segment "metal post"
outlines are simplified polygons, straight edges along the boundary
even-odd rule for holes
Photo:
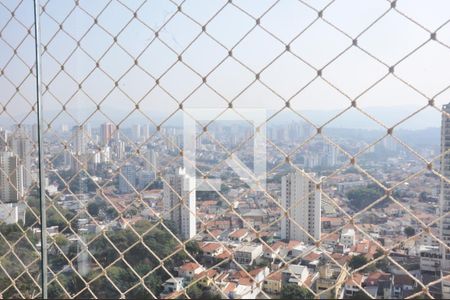
[[[43,166],[44,166],[44,161],[43,138],[42,129],[43,123],[41,91],[41,64],[40,41],[40,11],[39,0],[34,0],[35,37],[36,81],[37,127],[38,133],[38,164],[39,174],[40,214],[41,236],[41,277],[42,299],[48,299],[47,288],[47,239],[45,193],[45,188],[44,186],[45,182]]]

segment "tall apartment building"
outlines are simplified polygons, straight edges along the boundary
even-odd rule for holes
[[[134,124],[132,127],[132,139],[136,141],[139,141],[141,137],[141,125],[137,124]]]
[[[316,184],[301,172],[293,172],[281,178],[281,201],[282,207],[289,211],[289,218],[283,218],[281,222],[281,235],[282,239],[303,241],[304,243],[310,242],[310,238],[305,232],[300,229],[299,225],[312,236],[316,239],[320,239],[321,229],[321,194],[320,190],[316,188]]]
[[[446,152],[450,150],[450,118],[444,113],[442,114],[441,137],[441,151],[442,155],[440,161],[441,174],[450,180],[450,152]],[[441,216],[449,212],[450,210],[450,183],[442,179],[441,178],[440,193],[440,212]],[[440,239],[450,246],[450,215],[448,215],[440,220],[439,229]],[[442,261],[441,265],[442,267],[442,275],[445,276],[450,274],[450,251],[447,250],[441,245]],[[446,299],[450,298],[450,280],[442,280],[442,297]],[[448,104],[443,106],[443,111],[450,114],[450,104]]]
[[[134,192],[136,185],[136,166],[131,164],[127,164],[121,167],[121,174],[119,177],[119,192],[122,193],[130,193]]]
[[[8,137],[6,129],[0,128],[0,151],[2,152],[7,151],[7,137]]]
[[[178,173],[174,175],[169,175],[165,177],[168,182],[164,182],[164,192],[163,199],[164,217],[169,220],[173,221],[182,239],[186,240],[195,236],[196,234],[196,221],[195,216],[191,212],[195,213],[196,209],[196,192],[195,192],[193,179],[186,174],[184,169],[179,169]],[[184,205],[179,205],[180,203],[184,203]]]
[[[100,144],[103,146],[110,144],[110,142],[112,138],[115,131],[115,126],[111,123],[102,123],[100,127]]]
[[[145,154],[145,160],[146,158],[145,165],[146,169],[151,172],[154,176],[154,178],[156,178],[157,170],[158,170],[157,161],[158,157],[157,154],[154,149],[148,149],[146,153]]]
[[[142,140],[145,141],[150,137],[150,126],[148,124],[144,124],[143,126],[142,124]]]
[[[10,135],[10,143],[12,151],[18,159],[18,163],[22,166],[22,184],[24,189],[28,189],[31,185],[32,181],[31,169],[32,145],[30,139],[27,135],[24,129],[18,127],[15,132]]]
[[[14,153],[10,152],[0,152],[0,199],[3,204],[8,203],[15,203],[19,201],[22,196],[24,192],[24,187],[23,182],[24,178],[23,167],[20,163],[18,157]]]
[[[72,128],[72,132],[73,150],[76,155],[81,155],[86,153],[86,151],[88,140],[87,134],[83,126],[75,126]]]

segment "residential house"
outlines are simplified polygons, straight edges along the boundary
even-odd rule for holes
[[[189,262],[184,264],[178,268],[178,276],[183,278],[188,281],[192,280],[192,278],[196,275],[204,271],[205,269],[204,267],[197,263],[193,262]]]
[[[258,244],[252,245],[248,244],[244,244],[239,246],[235,249],[234,256],[237,263],[245,265],[249,265],[253,264],[254,261],[263,254],[263,250],[262,245]]]
[[[356,237],[355,230],[352,228],[346,228],[342,230],[340,239],[340,243],[344,245],[346,248],[350,248],[354,246],[355,244],[355,235]]]
[[[263,247],[263,251],[264,253],[263,255],[265,258],[273,260],[277,258],[283,257],[281,252],[286,252],[281,250],[288,248],[287,247],[287,244],[281,241],[278,241],[268,247],[266,246]]]
[[[365,290],[372,294],[376,298],[388,299],[391,298],[392,289],[393,283],[393,278],[391,274],[378,271],[372,272],[368,274],[363,286],[364,286]]]
[[[440,272],[441,266],[442,255],[439,246],[426,246],[422,245],[419,250],[420,260],[420,270],[423,272],[429,272],[433,273]]]
[[[263,290],[268,293],[271,294],[277,294],[281,293],[282,284],[281,280],[282,278],[282,274],[279,270],[268,275],[265,279],[263,283]]]
[[[207,243],[201,244],[200,248],[204,255],[207,256],[212,257],[216,257],[223,253],[224,251],[224,247],[221,243],[215,242],[211,242]]]
[[[214,269],[208,269],[210,270],[203,271],[199,273],[194,276],[194,280],[199,280],[196,282],[198,282],[204,285],[209,286],[211,285],[213,281],[214,281],[219,277],[221,273]]]
[[[404,274],[396,274],[395,273],[394,278],[393,297],[398,298],[404,298],[409,295],[411,294],[411,293],[417,285],[417,283],[410,275]]]
[[[302,265],[296,265],[290,264],[292,265],[288,265],[286,269],[282,271],[282,284],[287,284],[294,283],[300,285],[301,285],[305,282],[309,275],[309,272],[307,267]]]
[[[359,290],[360,292],[360,286],[362,286],[362,284],[365,278],[364,278],[363,274],[357,273],[353,273],[352,277],[348,278],[346,282],[345,281],[344,292],[344,296],[347,297],[353,297]]]
[[[183,289],[184,285],[184,278],[182,277],[173,277],[175,278],[170,278],[168,279],[162,284],[163,288],[163,294],[169,294],[175,292],[181,291]]]
[[[327,262],[319,266],[319,276],[315,282],[316,293],[319,293],[325,291],[321,296],[321,298],[330,299],[342,299],[344,291],[343,286],[345,279],[346,274],[344,268],[340,268],[339,266],[331,264]]]
[[[257,285],[262,282],[263,282],[265,278],[269,275],[270,271],[268,267],[262,267],[250,271],[249,273],[250,275],[254,280]]]
[[[243,228],[241,229],[236,230],[229,235],[229,239],[236,242],[250,241],[249,238],[249,233],[247,229]]]

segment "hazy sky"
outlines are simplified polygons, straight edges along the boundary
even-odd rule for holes
[[[431,32],[437,31],[437,39],[450,47],[450,23],[443,26],[450,18],[450,0],[409,0],[397,1],[398,10],[421,24],[423,28],[412,22],[395,10],[391,10],[372,27],[359,36],[366,27],[390,8],[390,0],[337,0],[323,11],[323,18],[344,32],[340,32],[316,15],[331,1],[261,0],[235,0],[230,4],[223,0],[183,0],[182,11],[195,21],[178,12],[174,2],[162,0],[140,1],[112,1],[106,8],[107,0],[80,0],[80,7],[71,12],[75,2],[71,0],[49,1],[41,18],[42,44],[47,46],[47,52],[42,55],[43,82],[49,85],[51,93],[45,93],[46,119],[52,119],[66,101],[73,99],[66,105],[81,121],[91,114],[102,100],[103,112],[112,114],[113,121],[119,121],[135,108],[134,100],[148,116],[158,119],[161,111],[168,112],[176,110],[179,102],[184,101],[184,107],[226,108],[232,99],[235,107],[262,108],[272,111],[284,107],[284,100],[292,98],[291,107],[307,115],[310,111],[319,110],[336,112],[348,106],[351,100],[356,98],[359,106],[382,120],[384,111],[372,107],[401,107],[399,119],[428,103],[427,97],[434,97],[439,106],[450,101],[450,91],[444,91],[450,83],[450,49],[435,41],[430,41],[406,59],[398,63],[404,56],[428,40]],[[27,31],[14,20],[2,32],[2,37],[15,48]],[[22,62],[15,60],[4,69],[9,78],[22,77],[26,69]],[[29,1],[17,10],[16,17],[28,26],[32,24],[32,7]],[[390,74],[362,97],[358,96],[388,72],[388,66],[395,65],[395,74],[420,91],[416,91]],[[4,26],[10,15],[5,8],[17,6],[17,0],[2,1],[0,8],[0,29]],[[27,43],[19,47],[29,63],[33,62],[32,41],[30,37]],[[378,61],[357,47],[352,47],[332,63],[327,64],[357,38],[359,46],[381,61]],[[424,112],[424,127],[436,121],[435,112]],[[12,50],[0,40],[0,57],[9,57]],[[0,85],[5,103],[10,84],[2,80]],[[255,82],[243,94],[239,93],[254,80],[257,72],[262,82]],[[8,107],[12,113],[22,112],[21,105]],[[202,77],[207,77],[207,83],[191,95],[194,89],[202,83]],[[114,86],[116,80],[122,90],[116,90],[103,99]],[[255,18],[260,18],[260,23],[268,32],[255,25]],[[192,70],[176,59],[181,54],[183,60]],[[123,75],[134,63],[136,58],[139,64]],[[327,81],[346,94],[345,96],[329,85]],[[93,25],[94,19],[88,15],[97,16],[98,25]],[[206,31],[210,36],[202,32],[201,25],[206,25]],[[317,77],[318,69],[322,69],[322,78]],[[2,69],[7,60],[0,58]],[[133,11],[137,11],[137,19],[133,19]],[[155,79],[159,79],[160,86],[155,86]],[[62,21],[64,31],[58,31]],[[233,58],[227,55],[232,48]],[[287,44],[292,52],[285,52]],[[60,72],[62,63],[66,72]],[[118,37],[116,45],[112,36]],[[101,68],[96,70],[96,61]],[[270,7],[270,11],[260,17]],[[267,65],[280,55],[271,65]],[[215,15],[225,5],[224,9]]]

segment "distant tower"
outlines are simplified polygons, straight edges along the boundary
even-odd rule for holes
[[[142,138],[145,142],[150,136],[150,129],[149,125],[145,124],[144,126],[143,124],[142,131]]]
[[[38,141],[38,124],[36,123],[32,125],[31,134],[32,139],[33,143],[37,143]]]
[[[157,170],[157,155],[154,149],[148,149],[145,155],[145,161],[146,169],[152,172],[154,176],[154,178],[156,178]]]
[[[114,156],[115,159],[119,160],[119,161],[124,159],[125,157],[125,144],[124,142],[120,140],[117,140],[112,143],[112,152]]]
[[[100,129],[100,142],[102,146],[108,145],[110,142],[113,136],[114,131],[115,129],[113,124],[111,123],[102,123]]]
[[[196,192],[195,192],[193,179],[186,175],[184,169],[180,169],[178,173],[179,174],[166,176],[168,182],[164,182],[164,194],[163,199],[164,213],[164,217],[174,222],[177,229],[182,239],[186,240],[196,236],[196,221],[194,213],[196,212]]]
[[[136,166],[131,164],[125,164],[121,169],[121,174],[119,177],[119,192],[122,193],[133,193],[136,186]]]
[[[141,137],[141,126],[138,124],[134,124],[132,127],[132,137],[135,141],[139,141]]]
[[[8,151],[7,150],[7,133],[5,129],[1,128],[0,129],[0,152]]]
[[[450,180],[450,153],[446,152],[450,150],[450,118],[444,113],[442,114],[441,137],[441,153],[442,154],[440,161],[441,174]],[[440,212],[441,216],[449,212],[450,210],[450,184],[441,178],[440,191]],[[450,216],[447,215],[440,220],[439,227],[440,239],[450,247]],[[447,250],[441,245],[442,261],[442,276],[450,275],[450,251]],[[450,280],[442,280],[442,298],[446,299],[450,299]],[[448,104],[443,106],[443,111],[450,114],[450,104]]]
[[[74,126],[72,129],[73,150],[77,155],[81,155],[86,153],[87,141],[87,135],[85,129],[81,126]]]
[[[281,222],[281,235],[282,239],[302,241],[306,243],[311,241],[307,234],[298,227],[300,226],[312,236],[316,239],[320,239],[321,229],[321,192],[316,187],[315,183],[306,176],[300,172],[294,172],[282,177],[281,190],[282,191],[281,200],[282,207],[289,211],[289,218],[283,218]],[[293,219],[297,224],[292,222]]]
[[[10,143],[12,151],[17,157],[19,159],[19,163],[22,167],[23,171],[23,188],[28,189],[31,185],[32,178],[31,173],[31,167],[32,147],[31,142],[24,130],[22,128],[18,128],[10,137]]]
[[[24,191],[23,180],[24,178],[23,167],[20,163],[18,157],[14,153],[10,152],[0,152],[0,200],[4,203],[14,203],[18,202],[23,195]]]

